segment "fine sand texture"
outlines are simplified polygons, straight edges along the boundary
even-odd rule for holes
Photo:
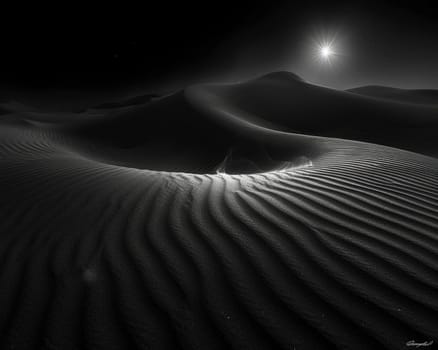
[[[311,85],[289,72],[276,72],[244,83],[196,85],[163,97],[151,95],[103,104],[82,112],[40,112],[34,108],[5,102],[0,109],[0,349],[366,349],[405,349],[407,342],[438,342],[438,135],[438,102],[430,99],[438,94],[429,90],[402,91],[369,87],[342,91]]]

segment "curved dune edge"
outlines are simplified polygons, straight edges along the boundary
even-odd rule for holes
[[[192,89],[187,93],[189,102],[207,117],[243,134],[245,130],[256,139],[266,138],[291,148],[294,154],[307,156],[312,165],[254,174],[198,174],[144,170],[107,164],[76,149],[77,144],[55,128],[42,128],[24,123],[3,122],[0,128],[1,243],[0,248],[0,310],[1,348],[33,349],[38,348],[63,349],[103,348],[108,349],[277,349],[381,349],[400,349],[412,338],[419,341],[438,339],[438,277],[438,168],[436,159],[409,152],[368,143],[301,135],[256,126],[244,112],[199,95],[206,92]]]

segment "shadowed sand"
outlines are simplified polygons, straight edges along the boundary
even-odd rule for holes
[[[291,74],[280,71],[242,84],[193,86],[164,98],[135,98],[133,102],[109,104],[81,113],[39,113],[4,105],[0,112],[0,263],[0,348],[9,349],[330,349],[402,349],[409,340],[423,341],[438,340],[438,161],[434,157],[437,153],[438,108],[435,104],[404,103],[359,92],[344,92],[311,85]]]

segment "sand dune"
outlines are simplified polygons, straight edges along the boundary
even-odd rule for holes
[[[198,85],[156,100],[112,105],[107,110],[67,114],[5,111],[0,120],[0,189],[1,193],[0,250],[0,349],[85,349],[402,349],[409,340],[423,341],[438,340],[438,173],[437,148],[438,107],[401,103],[313,86],[284,71],[236,85]]]
[[[393,100],[402,103],[409,103],[429,105],[438,105],[438,91],[430,89],[403,89],[393,88],[382,86],[364,86],[357,88],[350,89],[347,91],[351,92],[356,93],[367,96],[383,99]]]

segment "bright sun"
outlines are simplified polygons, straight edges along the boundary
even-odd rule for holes
[[[334,53],[329,45],[325,45],[320,48],[320,50],[321,56],[325,59],[329,59],[329,57]]]
[[[312,52],[313,57],[315,61],[319,63],[323,67],[332,67],[344,56],[344,52],[340,44],[337,32],[330,34],[329,33],[316,35],[313,39]]]

